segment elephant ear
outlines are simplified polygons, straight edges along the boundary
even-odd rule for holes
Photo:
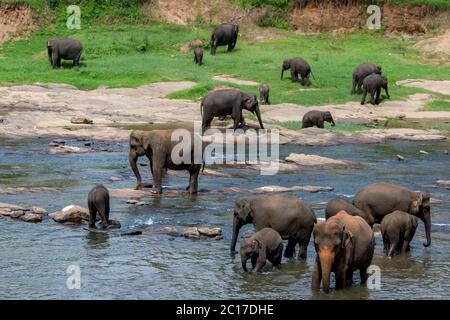
[[[351,243],[353,235],[352,234],[350,230],[347,230],[347,229],[344,225],[343,232],[342,247],[344,248],[348,246]]]
[[[240,199],[237,203],[238,211],[239,218],[243,221],[248,221],[252,219],[252,211],[250,201],[249,199],[242,198],[244,199]]]
[[[416,215],[419,213],[419,209],[423,202],[423,196],[422,192],[418,191],[420,192],[415,192],[415,193],[412,200],[410,205],[409,212],[411,214]]]
[[[256,239],[255,238],[252,242],[252,252],[256,252],[255,253],[259,252],[260,249],[262,249],[262,246],[260,242]]]

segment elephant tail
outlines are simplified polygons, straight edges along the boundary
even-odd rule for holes
[[[204,99],[202,99],[200,105],[200,111],[202,117],[203,115],[203,107]]]

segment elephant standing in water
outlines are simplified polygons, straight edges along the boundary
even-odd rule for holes
[[[211,55],[215,55],[217,47],[220,46],[228,45],[228,52],[235,48],[238,36],[239,28],[238,24],[220,24],[212,31],[211,38]]]
[[[49,60],[51,65],[55,68],[61,68],[61,59],[68,60],[73,60],[73,66],[79,66],[79,62],[83,48],[83,47],[80,41],[72,39],[52,39],[47,41],[47,48]]]
[[[369,63],[365,63],[357,66],[354,70],[352,74],[352,80],[353,78],[351,93],[352,94],[356,93],[357,91],[360,92],[363,84],[363,80],[368,76],[373,73],[382,75],[381,74],[381,66]]]
[[[353,199],[353,204],[367,214],[371,215],[374,219],[375,223],[382,223],[383,218],[390,213],[397,210],[403,211],[416,216],[424,222],[426,237],[426,242],[422,244],[427,248],[431,243],[431,223],[430,200],[430,193],[418,191],[413,191],[394,184],[381,183],[377,183],[368,186],[360,190]]]
[[[336,281],[335,289],[340,289],[352,281],[354,271],[359,270],[360,274],[361,284],[367,283],[367,269],[370,265],[373,257],[374,249],[374,235],[371,227],[367,224],[365,220],[358,216],[352,216],[344,211],[340,211],[335,215],[329,218],[326,222],[317,224],[314,228],[313,234],[315,249],[317,253],[312,275],[312,288],[316,290],[320,289],[320,283],[323,282],[323,291],[329,293],[330,272],[334,272]]]
[[[325,218],[328,219],[333,216],[340,211],[344,211],[353,216],[360,216],[372,227],[374,223],[374,219],[371,215],[364,212],[345,200],[338,198],[336,198],[329,201],[326,206],[325,211]]]
[[[382,236],[383,236],[384,249],[387,255],[391,257],[395,254],[396,251],[403,253],[409,251],[409,245],[413,238],[418,225],[418,218],[415,216],[405,212],[397,210],[385,216],[382,221],[380,227]]]
[[[290,69],[291,75],[291,80],[297,82],[299,74],[301,77],[301,81],[300,81],[303,86],[309,84],[309,77],[312,73],[311,68],[307,61],[301,58],[294,58],[290,59],[287,59],[283,61],[281,72],[281,80],[283,80],[284,71]],[[313,77],[314,79],[314,74]]]
[[[98,212],[100,217],[102,226],[103,229],[110,228],[120,228],[120,223],[117,221],[109,219],[110,207],[110,199],[109,192],[107,188],[100,184],[92,188],[88,195],[89,222],[89,229],[97,229],[95,224]]]
[[[243,126],[245,122],[242,114],[242,110],[245,109],[255,114],[258,119],[261,129],[264,129],[262,122],[258,101],[256,95],[242,92],[234,89],[223,89],[219,90],[215,90],[210,92],[202,99],[200,109],[202,116],[202,134],[209,128],[214,117],[224,117],[230,114],[234,122],[233,130],[236,130],[239,125]]]
[[[190,175],[190,181],[187,189],[190,194],[197,193],[198,187],[198,177],[203,161],[203,144],[199,136],[191,134],[190,141],[172,141],[172,133],[176,130],[154,130],[150,131],[132,131],[130,135],[130,141],[129,160],[131,168],[137,179],[136,189],[141,189],[142,185],[142,180],[136,163],[138,158],[145,155],[150,161],[150,167],[153,178],[153,188],[152,192],[158,194],[162,194],[162,179],[167,169],[178,170],[187,170]],[[181,163],[174,163],[174,159],[172,159],[172,151],[177,148],[174,155],[182,157]],[[189,150],[188,156],[184,154],[180,155],[179,150]],[[195,150],[195,146],[200,146],[201,150]]]
[[[288,244],[284,254],[285,257],[294,257],[295,247],[298,243],[300,247],[299,258],[306,259],[307,253],[307,248],[314,225],[317,221],[314,211],[308,204],[293,196],[285,195],[269,195],[271,196],[248,197],[244,197],[237,200],[235,204],[233,223],[233,231],[230,252],[234,253],[238,235],[240,228],[244,225],[252,223],[257,231],[269,227],[277,231],[284,240],[288,239]]]

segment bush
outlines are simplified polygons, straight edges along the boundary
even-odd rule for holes
[[[257,21],[257,25],[261,27],[273,27],[283,29],[288,29],[290,28],[290,24],[287,15],[282,13],[272,12],[268,12],[264,15]]]

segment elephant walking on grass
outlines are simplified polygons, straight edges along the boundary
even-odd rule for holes
[[[361,92],[361,88],[363,84],[363,80],[368,76],[372,74],[377,74],[381,75],[381,66],[369,63],[365,63],[357,66],[354,70],[352,74],[352,80],[353,78],[352,85],[351,94],[355,94],[357,92]]]
[[[284,240],[288,239],[288,244],[283,255],[290,258],[294,256],[296,244],[300,245],[299,258],[306,259],[307,255],[307,248],[314,225],[317,221],[314,211],[308,204],[293,196],[285,195],[268,195],[270,196],[248,197],[244,197],[237,200],[235,204],[233,223],[233,231],[230,252],[234,253],[239,231],[242,226],[250,223],[254,225],[256,231],[269,227],[277,231]]]
[[[410,243],[413,238],[418,225],[418,218],[415,216],[405,212],[397,210],[385,216],[382,221],[380,227],[384,245],[384,249],[387,255],[391,257],[397,252],[406,253],[410,248]]]
[[[295,82],[299,82],[299,74],[301,77],[300,83],[304,86],[310,84],[309,78],[310,74],[314,76],[312,73],[311,68],[307,61],[301,58],[293,58],[291,59],[287,59],[283,61],[281,72],[281,80],[283,80],[283,75],[285,70],[290,70],[291,74],[291,80]]]
[[[235,48],[238,36],[239,28],[238,24],[220,24],[212,31],[211,38],[211,55],[215,55],[217,47],[220,46],[228,45],[228,52]]]
[[[49,60],[53,68],[61,68],[61,59],[68,60],[73,60],[73,66],[79,66],[80,57],[83,50],[83,47],[80,41],[72,39],[52,39],[47,41],[47,48]]]
[[[381,89],[384,89],[388,98],[390,98],[388,91],[388,83],[387,78],[378,74],[372,74],[368,76],[363,80],[363,94],[362,96],[361,105],[364,105],[367,93],[371,94],[371,104],[379,104],[380,101]]]

